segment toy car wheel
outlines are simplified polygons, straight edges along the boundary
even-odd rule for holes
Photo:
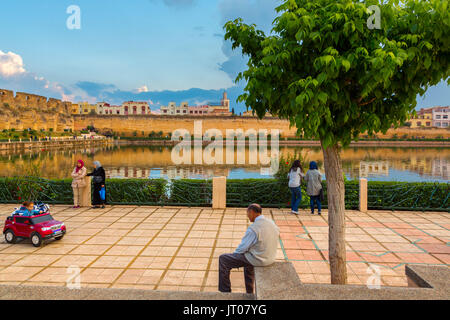
[[[17,238],[12,230],[7,230],[5,233],[5,238],[6,242],[12,244],[16,242]]]
[[[55,240],[59,240],[63,239],[64,236],[58,236],[60,237],[55,237]]]
[[[33,246],[38,247],[40,247],[42,244],[43,243],[42,238],[38,233],[33,233],[31,236],[31,241],[33,245]]]

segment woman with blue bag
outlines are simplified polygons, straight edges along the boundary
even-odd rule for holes
[[[95,169],[90,173],[86,176],[93,176],[93,201],[92,206],[93,204],[93,209],[101,208],[105,208],[106,192],[105,188],[106,176],[104,168],[101,165],[99,161],[94,161]]]

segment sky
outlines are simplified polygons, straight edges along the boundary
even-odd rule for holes
[[[245,105],[235,103],[238,95],[242,93],[244,83],[234,84],[237,73],[246,69],[246,58],[242,56],[239,50],[231,51],[231,44],[223,39],[224,32],[223,27],[226,22],[241,17],[247,23],[254,23],[265,32],[270,32],[272,20],[276,17],[273,9],[279,4],[279,0],[72,0],[3,0],[0,15],[0,88],[58,98],[74,102],[83,101],[95,102],[103,100],[117,105],[129,100],[148,101],[154,110],[171,101],[179,102],[188,101],[192,106],[219,100],[225,90],[237,112],[245,111]],[[425,97],[418,99],[418,108],[449,104],[450,90],[445,82],[437,86],[430,88]],[[66,12],[71,5],[77,5],[80,9],[80,29],[68,29],[67,20],[72,21],[73,12]]]

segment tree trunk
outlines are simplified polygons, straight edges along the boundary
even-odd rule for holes
[[[327,185],[329,236],[329,256],[331,276],[331,284],[347,284],[346,256],[345,233],[345,185],[343,175],[342,165],[340,155],[340,147],[337,145],[330,146],[326,149],[322,146],[324,157],[324,162]]]

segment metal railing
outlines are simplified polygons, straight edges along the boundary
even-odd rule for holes
[[[450,183],[380,183],[369,182],[368,187],[368,209],[408,210],[435,211],[449,211],[450,205]]]

